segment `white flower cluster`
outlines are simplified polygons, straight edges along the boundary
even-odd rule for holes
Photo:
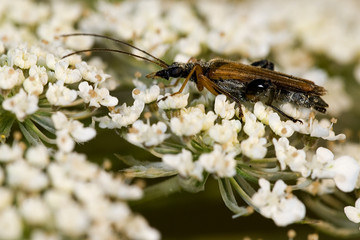
[[[321,147],[316,150],[316,154],[308,161],[304,150],[299,150],[289,144],[289,140],[283,137],[278,140],[273,139],[273,143],[276,151],[276,156],[280,163],[282,171],[288,166],[289,166],[292,171],[299,172],[305,177],[311,176],[314,180],[316,178],[320,179],[324,178],[329,179],[329,178],[334,180],[337,187],[344,192],[349,192],[354,190],[359,177],[360,165],[355,159],[349,156],[342,156],[334,160],[334,154],[328,149]]]
[[[207,172],[217,174],[215,175],[222,178],[225,177],[231,177],[235,175],[236,160],[234,158],[236,155],[235,151],[228,153],[224,151],[220,145],[214,145],[214,150],[211,152],[202,154],[197,161],[193,162],[193,157],[191,152],[187,150],[183,149],[181,153],[175,155],[171,154],[167,154],[163,155],[162,159],[164,163],[173,168],[177,170],[182,176],[189,177],[193,177],[200,181],[204,180],[203,179],[203,171],[206,170]]]
[[[302,220],[305,216],[306,210],[305,206],[297,197],[286,192],[287,185],[281,180],[277,180],[271,192],[270,186],[270,182],[262,178],[259,181],[260,188],[252,197],[253,204],[260,209],[260,213],[264,216],[268,218],[272,218],[278,226],[285,226],[298,221]]]
[[[59,152],[51,153],[44,145],[39,145],[26,149],[22,143],[15,143],[11,146],[4,144],[0,144],[0,160],[2,164],[0,168],[0,230],[0,239],[23,239],[26,231],[32,240],[41,239],[61,239],[65,237],[95,239],[120,239],[124,238],[137,239],[159,239],[160,235],[156,230],[150,227],[142,216],[133,214],[125,201],[142,198],[142,189],[135,185],[129,185],[121,178],[115,176],[87,160],[85,155],[73,152],[69,153]]]
[[[101,106],[115,106],[118,102],[117,98],[111,96],[106,88],[98,88],[98,83],[103,81],[109,76],[103,77],[104,73],[102,71],[88,65],[84,62],[73,65],[74,62],[80,62],[79,56],[75,56],[60,60],[60,58],[68,52],[60,46],[60,42],[50,44],[44,43],[37,45],[33,45],[21,44],[10,49],[1,56],[0,73],[0,89],[5,99],[2,103],[2,108],[13,113],[19,121],[23,121],[26,117],[35,113],[42,108],[39,105],[39,101],[45,98],[51,105],[58,106],[67,106],[74,103],[78,97],[91,106],[98,108]],[[97,82],[92,82],[84,81],[86,75],[98,75],[100,76]],[[79,83],[78,91],[69,86],[70,84]],[[89,67],[86,70],[82,69],[77,69],[76,66],[81,66],[81,68]]]
[[[338,188],[345,192],[354,190],[360,167],[359,163],[353,158],[346,156],[341,157],[335,160],[333,155],[324,162],[321,159],[322,148],[318,149],[317,154],[312,157],[310,153],[306,156],[305,150],[298,150],[289,144],[288,138],[296,132],[313,136],[322,137],[328,140],[332,140],[343,139],[345,135],[341,134],[336,136],[331,129],[331,125],[323,126],[316,120],[312,119],[308,120],[303,119],[304,123],[295,123],[291,121],[282,121],[278,114],[267,108],[260,102],[256,103],[254,107],[254,114],[243,107],[244,115],[243,120],[245,123],[243,129],[247,136],[241,135],[242,123],[238,120],[232,119],[235,115],[235,111],[234,104],[230,104],[226,99],[224,95],[218,95],[215,100],[214,107],[215,113],[211,111],[205,112],[203,104],[195,107],[184,108],[169,120],[169,123],[172,133],[180,137],[188,137],[196,135],[202,136],[205,143],[213,145],[214,151],[211,153],[204,153],[199,156],[199,161],[194,161],[192,154],[187,149],[176,155],[165,154],[162,159],[165,163],[173,168],[178,170],[181,175],[195,178],[201,180],[203,175],[199,174],[204,170],[210,173],[214,173],[221,177],[234,175],[236,165],[234,159],[237,155],[241,154],[252,159],[262,159],[266,156],[268,148],[271,144],[265,136],[265,132],[269,127],[275,134],[281,137],[278,139],[273,137],[272,142],[275,148],[276,157],[280,163],[281,170],[286,170],[286,166],[289,166],[291,171],[300,172],[305,177],[311,176],[313,179],[322,178],[330,178],[334,180]],[[352,170],[345,177],[343,171],[348,168]],[[214,122],[219,116],[222,124]],[[231,163],[224,164],[228,158],[232,159]],[[205,164],[205,159],[209,162],[216,161],[210,164]],[[221,165],[224,167],[221,171],[217,166]],[[326,174],[316,174],[325,170]],[[232,174],[223,174],[225,171]],[[332,154],[327,148],[328,154]]]
[[[74,149],[75,145],[75,141],[80,143],[88,141],[96,136],[96,132],[94,128],[88,127],[83,127],[82,123],[76,120],[70,120],[61,112],[57,112],[51,116],[52,120],[54,124],[56,131],[56,140],[59,150],[66,152],[70,152]]]
[[[205,0],[193,2],[128,1],[117,4],[100,0],[92,11],[77,3],[65,2],[38,3],[34,0],[4,0],[0,7],[1,20],[0,25],[0,111],[17,119],[22,130],[30,131],[32,127],[27,120],[34,121],[56,135],[57,153],[52,155],[43,147],[34,147],[27,150],[25,155],[21,144],[0,145],[0,182],[4,184],[0,189],[0,225],[9,229],[1,238],[20,238],[25,227],[32,226],[30,239],[57,238],[59,234],[74,238],[86,236],[90,239],[116,239],[120,236],[137,239],[159,239],[158,232],[149,227],[143,217],[132,214],[122,199],[140,198],[141,190],[133,186],[129,186],[88,162],[84,156],[72,152],[76,142],[85,142],[95,137],[94,123],[86,128],[78,119],[89,117],[101,105],[110,109],[108,115],[94,117],[101,128],[117,128],[123,131],[127,140],[162,157],[162,161],[183,176],[203,180],[207,172],[220,178],[233,177],[243,164],[251,163],[254,168],[249,170],[250,178],[261,176],[262,171],[276,176],[274,169],[291,174],[301,175],[305,181],[320,182],[317,193],[334,191],[335,186],[344,193],[359,188],[360,160],[357,153],[343,156],[345,151],[337,152],[321,146],[314,153],[308,146],[309,142],[291,142],[295,138],[320,138],[325,141],[345,140],[345,134],[336,135],[333,129],[334,120],[316,120],[310,109],[295,108],[290,104],[280,105],[281,111],[303,122],[283,121],[279,114],[258,101],[252,111],[241,105],[242,113],[240,120],[238,108],[223,95],[216,96],[213,108],[209,103],[213,97],[194,99],[191,93],[170,94],[161,92],[159,85],[148,86],[134,79],[133,104],[118,105],[118,99],[110,95],[106,81],[111,76],[103,72],[102,68],[85,62],[77,55],[60,59],[71,52],[62,45],[74,49],[87,49],[93,45],[93,37],[83,37],[56,39],[58,35],[80,31],[102,34],[112,33],[116,37],[126,40],[158,57],[174,50],[178,53],[176,59],[189,59],[200,54],[203,46],[218,54],[240,55],[252,59],[267,57],[270,53],[285,72],[313,80],[330,92],[324,99],[328,102],[330,115],[339,115],[350,108],[351,102],[341,78],[329,78],[324,70],[315,67],[315,55],[323,55],[340,64],[357,64],[354,73],[356,80],[360,80],[359,47],[360,31],[357,24],[360,20],[356,0],[350,0],[339,4],[336,0],[302,1],[301,11],[295,1],[274,0],[211,2]],[[260,190],[251,199],[263,216],[272,218],[280,227],[304,219],[305,206],[293,195],[285,191],[287,187],[283,181],[277,181],[271,192],[269,181],[259,179]],[[345,207],[345,212],[351,221],[359,222],[358,200],[354,207]],[[24,137],[39,135],[42,140],[48,137],[37,132],[31,132]],[[281,166],[270,170],[265,168],[266,163]],[[57,230],[53,233],[43,231],[45,225]],[[168,152],[166,141],[176,146]],[[80,106],[86,109],[81,112],[73,109]]]

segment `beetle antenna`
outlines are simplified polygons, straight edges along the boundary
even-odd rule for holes
[[[90,36],[102,38],[110,40],[124,45],[128,46],[141,52],[153,58],[158,61],[161,65],[162,67],[166,66],[167,68],[169,65],[167,63],[160,59],[145,51],[126,42],[113,38],[104,35],[89,33],[73,33],[71,34],[63,34],[58,36],[62,37],[79,36]],[[140,57],[139,55],[138,57]]]
[[[62,59],[63,59],[76,54],[88,52],[115,52],[123,54],[128,55],[145,60],[146,61],[153,63],[163,68],[165,68],[169,66],[166,64],[160,63],[144,57],[128,52],[116,49],[102,48],[94,48],[92,49],[87,49],[76,51],[73,52],[62,57]]]

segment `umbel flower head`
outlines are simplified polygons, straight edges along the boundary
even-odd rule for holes
[[[28,230],[32,239],[37,239],[41,236],[48,236],[56,239],[66,237],[76,238],[91,237],[111,238],[116,239],[120,236],[135,239],[159,239],[159,233],[148,225],[146,221],[142,216],[132,213],[125,201],[142,198],[143,193],[142,189],[135,185],[129,185],[124,178],[116,177],[95,164],[90,162],[85,155],[74,152],[66,153],[61,151],[51,152],[43,144],[27,148],[23,142],[15,142],[11,145],[0,144],[1,180],[0,194],[1,198],[0,209],[0,239],[21,239]],[[99,230],[103,228],[108,229],[104,232]]]
[[[100,0],[91,8],[76,2],[45,2],[13,0],[3,0],[0,7],[0,181],[0,230],[1,239],[129,239],[160,239],[160,233],[151,227],[141,215],[132,213],[126,201],[137,200],[141,203],[153,197],[182,189],[192,192],[202,191],[209,177],[217,180],[224,204],[237,216],[246,216],[255,210],[261,216],[272,219],[277,226],[285,226],[298,222],[311,225],[328,233],[346,236],[360,236],[359,230],[352,222],[359,223],[359,204],[354,197],[359,187],[359,144],[343,143],[346,135],[335,130],[344,117],[351,113],[352,99],[344,89],[353,89],[350,78],[345,79],[339,69],[353,69],[354,79],[359,80],[359,18],[357,2],[350,0],[339,4],[336,0],[303,1],[301,10],[296,1],[198,1],[190,2],[168,1],[164,4],[160,1],[124,1],[115,4],[110,1]],[[282,72],[312,80],[328,90],[325,100],[329,104],[328,115],[340,118],[336,127],[336,119],[324,115],[316,116],[312,109],[298,107],[286,102],[276,107],[300,122],[289,121],[261,101],[253,104],[244,103],[241,108],[224,95],[215,96],[206,91],[199,92],[193,83],[188,83],[182,92],[177,94],[179,86],[171,88],[158,79],[152,82],[139,74],[131,81],[134,71],[151,72],[137,61],[129,58],[112,58],[106,63],[93,56],[83,59],[78,54],[62,58],[73,51],[91,48],[95,38],[80,36],[59,39],[59,35],[80,32],[107,34],[128,42],[166,61],[186,62],[192,57],[211,59],[216,55],[233,59],[240,55],[248,60],[271,58]],[[107,147],[118,142],[120,137],[132,145],[127,150],[134,155],[139,147],[151,154],[155,162],[144,161],[130,157],[120,157],[129,167],[121,170],[127,177],[158,178],[157,183],[144,191],[117,171],[112,172],[109,163],[101,166],[90,161],[99,162],[97,156],[108,158],[105,152],[86,155],[75,152],[82,144],[85,152],[102,143]],[[109,137],[106,128],[118,134],[117,139]],[[116,150],[122,156],[125,144],[118,144]],[[98,44],[105,48],[114,48],[101,40]],[[141,57],[145,53],[133,52]]]

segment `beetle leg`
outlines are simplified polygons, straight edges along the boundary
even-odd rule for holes
[[[241,118],[243,115],[241,104],[237,99],[233,99],[235,98],[229,93],[225,91],[220,88],[212,81],[204,75],[201,73],[199,74],[197,74],[197,86],[200,91],[201,91],[199,87],[200,85],[202,89],[204,86],[206,89],[216,96],[216,95],[223,94],[234,101],[238,107],[239,109],[239,113],[238,117]]]
[[[275,87],[270,87],[268,91],[269,92],[269,96],[267,101],[264,103],[268,106],[269,106],[282,115],[295,123],[298,122],[302,123],[302,121],[298,119],[296,119],[283,112],[282,110],[277,107],[273,105],[272,104],[272,103],[274,99],[276,94],[278,93]]]
[[[184,89],[186,85],[190,79],[191,77],[194,73],[196,70],[196,75],[200,74],[201,71],[202,73],[202,69],[200,65],[195,65],[186,78],[182,85],[178,91],[170,95],[173,96],[182,92]]]
[[[177,86],[179,83],[181,78],[176,78],[178,79],[174,82],[176,83],[170,84],[163,86],[163,88],[171,88]]]
[[[194,73],[195,71],[200,73],[201,69],[202,69],[200,65],[195,65],[188,75],[180,88],[177,92],[171,94],[170,96],[173,96],[178,94],[182,92],[184,89],[189,80]],[[159,102],[164,100],[168,97],[166,96],[164,96],[164,97],[158,100],[157,102]]]
[[[274,70],[274,64],[271,62],[265,59],[263,60],[261,60],[251,63],[251,66],[259,67],[261,68],[265,68],[270,70]]]

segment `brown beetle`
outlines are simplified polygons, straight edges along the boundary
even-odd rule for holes
[[[162,78],[168,80],[171,78],[186,78],[181,87],[174,95],[182,92],[189,80],[195,82],[199,92],[205,88],[215,95],[223,94],[237,103],[241,110],[240,103],[245,101],[254,102],[261,101],[292,121],[300,121],[286,114],[273,104],[273,102],[289,102],[301,107],[312,108],[324,114],[328,105],[321,97],[327,91],[322,87],[317,85],[312,81],[296,77],[279,72],[274,71],[274,64],[266,60],[257,61],[249,65],[227,60],[219,59],[213,59],[209,61],[198,60],[192,57],[187,63],[174,62],[170,65],[143,50],[136,47],[126,42],[101,35],[84,33],[69,34],[63,35],[61,37],[78,36],[91,36],[105,38],[123,44],[139,51],[154,59],[151,59],[124,51],[115,49],[99,48],[76,51],[63,57],[64,58],[74,54],[91,51],[108,51],[122,53],[148,61],[160,66],[163,69],[147,75],[148,78]]]

